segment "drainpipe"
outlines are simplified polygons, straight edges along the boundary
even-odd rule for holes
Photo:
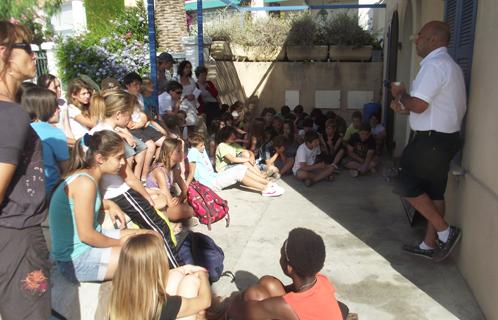
[[[149,45],[150,56],[151,78],[151,82],[152,80],[154,90],[152,94],[153,99],[155,103],[156,108],[155,113],[158,114],[158,92],[157,69],[157,65],[156,42],[155,21],[154,0],[147,0],[147,9],[148,23]]]
[[[197,13],[198,43],[198,65],[204,65],[203,39],[203,17],[202,0],[197,0]]]

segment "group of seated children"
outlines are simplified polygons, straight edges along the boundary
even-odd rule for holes
[[[162,127],[161,121],[141,121],[143,111],[138,106],[135,80],[127,85],[128,91],[117,88],[91,93],[89,114],[94,124],[85,133],[70,144],[67,136],[55,126],[60,122],[60,109],[56,94],[48,89],[31,85],[22,86],[19,95],[20,102],[31,118],[33,127],[38,133],[42,140],[47,192],[51,197],[49,212],[50,229],[52,240],[52,256],[62,274],[75,281],[101,281],[112,278],[122,244],[132,234],[150,233],[161,238],[171,267],[177,267],[181,265],[173,235],[182,228],[180,222],[185,223],[193,216],[193,210],[187,202],[187,184],[195,179],[217,190],[239,183],[266,196],[273,197],[281,195],[284,190],[265,176],[256,166],[253,154],[234,143],[233,127],[224,127],[219,134],[225,141],[216,148],[218,173],[214,171],[204,146],[207,136],[201,132],[191,134],[189,157],[185,157],[185,150],[189,144],[179,136],[178,115],[168,115],[164,121],[169,125]],[[137,166],[137,158],[131,163],[127,160],[137,154],[137,142],[145,141],[162,142],[158,149],[154,149],[152,163],[146,174],[135,175],[132,165]],[[101,225],[100,210],[108,213],[109,217],[120,229],[104,230]],[[125,230],[126,223],[125,214],[139,229]],[[140,128],[131,129],[135,112],[139,114],[136,122],[143,122]],[[186,164],[187,177],[180,166]],[[65,116],[70,117],[68,111]]]
[[[47,191],[51,194],[49,217],[53,259],[62,274],[73,281],[103,281],[115,278],[110,310],[111,318],[125,319],[139,309],[150,318],[163,314],[185,316],[198,314],[209,305],[210,297],[205,270],[192,266],[184,266],[178,255],[174,236],[193,215],[193,210],[186,201],[188,184],[195,180],[217,191],[236,184],[255,191],[266,197],[281,196],[285,190],[274,182],[282,175],[291,173],[308,186],[323,180],[332,180],[341,163],[355,175],[373,172],[378,162],[377,153],[385,133],[375,116],[369,120],[375,128],[354,120],[343,138],[339,117],[333,113],[312,112],[313,118],[307,116],[299,105],[293,113],[285,105],[278,114],[268,107],[256,118],[239,102],[227,107],[208,125],[212,129],[208,133],[202,117],[198,117],[195,124],[187,125],[187,112],[181,109],[182,84],[172,80],[167,86],[171,108],[166,108],[162,118],[154,118],[153,112],[146,112],[140,92],[141,78],[133,72],[123,78],[126,90],[120,89],[118,82],[108,78],[102,85],[106,90],[96,91],[80,79],[73,80],[68,89],[69,104],[61,103],[60,95],[42,87],[25,85],[19,95],[21,104],[30,115],[33,127],[42,139]],[[333,289],[323,276],[315,275],[321,267],[298,271],[297,258],[289,257],[285,248],[287,270],[294,281],[294,287],[280,287],[278,295],[283,297],[278,310],[292,319],[293,302],[304,289],[316,288],[328,296],[333,296]],[[253,304],[252,299],[265,301],[265,297],[248,293],[231,308],[234,315]],[[147,278],[143,284],[125,282],[126,276],[130,268]],[[132,289],[143,293],[140,300],[132,302],[123,291],[133,285],[139,287]],[[108,230],[102,228],[100,211],[106,212],[116,228]],[[46,88],[58,83],[58,79],[48,77]],[[127,229],[127,216],[137,228]],[[151,259],[162,265],[164,270],[151,265]],[[338,315],[336,304],[327,313]],[[146,294],[147,286],[155,288]],[[147,308],[138,305],[144,301]],[[166,262],[171,271],[163,266]]]
[[[299,105],[292,112],[288,106],[282,106],[279,114],[272,108],[264,108],[260,117],[251,117],[251,111],[237,111],[238,116],[242,115],[242,121],[238,121],[243,130],[233,132],[236,140],[240,141],[254,155],[256,167],[269,177],[278,177],[290,173],[309,186],[323,180],[333,181],[334,177],[340,170],[341,165],[348,169],[353,177],[370,172],[375,172],[378,161],[378,157],[382,151],[386,135],[384,127],[379,123],[379,116],[373,113],[369,118],[369,123],[362,123],[362,115],[360,111],[353,112],[351,125],[346,128],[346,122],[332,111],[323,114],[320,109],[314,109],[309,117],[303,110],[303,106]],[[219,136],[219,131],[227,124],[224,122],[216,122],[213,135]],[[211,150],[215,150],[216,144],[213,137],[209,142]],[[221,117],[227,120],[232,115],[228,114]],[[244,160],[234,160],[238,163]],[[218,167],[218,158],[215,159]]]

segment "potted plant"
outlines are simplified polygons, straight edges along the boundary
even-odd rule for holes
[[[242,44],[247,52],[248,61],[281,61],[285,59],[285,49],[284,44],[291,25],[288,20],[270,16],[269,17],[252,19],[251,22],[246,24],[245,38]]]
[[[367,61],[371,59],[373,47],[372,45],[375,40],[372,34],[361,27],[358,22],[358,17],[352,14],[342,12],[329,17],[324,25],[324,33],[330,46],[330,59],[338,61]]]
[[[327,45],[320,45],[319,29],[311,14],[308,12],[297,16],[292,19],[291,24],[286,43],[287,57],[289,61],[302,61],[306,60],[321,61],[326,60],[328,55],[328,49]]]

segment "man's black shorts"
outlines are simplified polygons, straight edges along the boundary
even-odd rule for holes
[[[433,200],[443,200],[446,187],[450,162],[460,148],[460,137],[458,132],[449,134],[432,131],[417,131],[412,139],[403,152],[400,163],[400,180],[393,191],[403,197],[416,197],[425,193]]]

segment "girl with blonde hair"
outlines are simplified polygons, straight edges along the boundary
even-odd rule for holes
[[[167,257],[158,238],[151,235],[139,235],[128,240],[124,245],[121,251],[118,266],[112,284],[112,288],[108,312],[109,320],[152,320],[181,318],[186,319],[196,319],[196,315],[203,312],[210,306],[211,296],[207,272],[204,268],[188,265],[170,270]]]
[[[186,203],[187,197],[187,186],[182,176],[180,165],[184,160],[183,140],[171,138],[166,138],[163,143],[158,157],[153,165],[147,178],[146,185],[149,188],[156,188],[166,197],[167,205],[166,214],[169,219],[174,222],[190,218],[193,214],[193,209]],[[178,194],[175,187],[176,183],[180,189],[180,193]]]
[[[91,117],[97,120],[97,125],[89,132],[94,132],[102,130],[112,130],[119,134],[125,141],[125,157],[130,167],[134,167],[133,171],[136,177],[140,179],[142,169],[143,169],[146,157],[147,147],[141,140],[131,134],[127,127],[133,113],[137,100],[136,96],[132,95],[121,89],[110,89],[101,92],[92,96],[91,103]]]

